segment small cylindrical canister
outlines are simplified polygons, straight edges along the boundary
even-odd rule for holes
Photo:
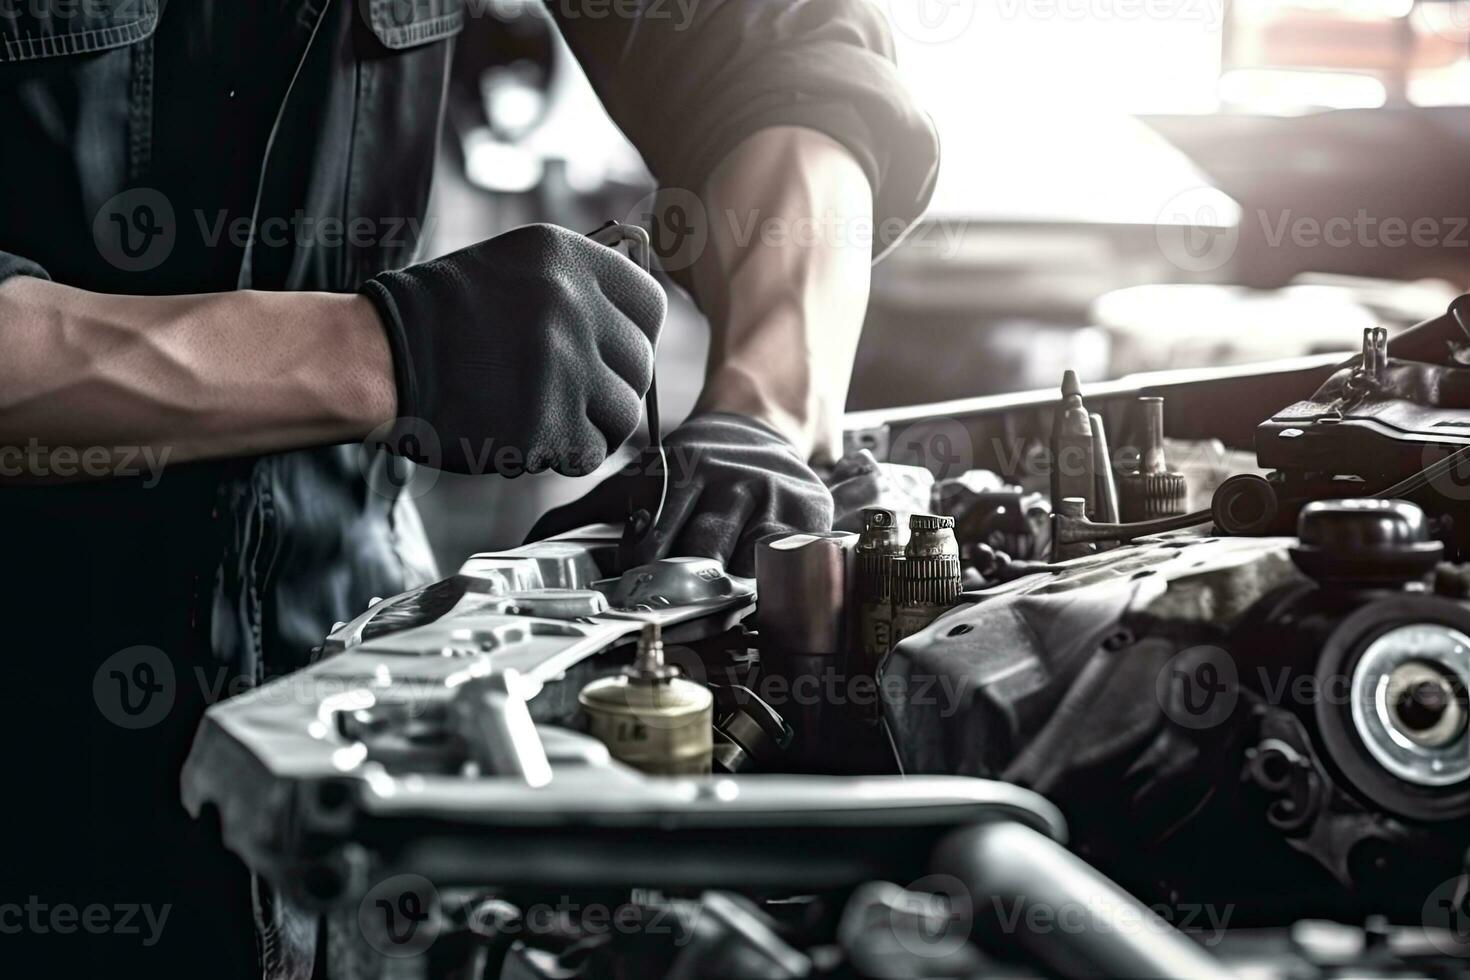
[[[857,576],[857,645],[863,671],[873,674],[891,646],[893,613],[892,594],[892,559],[903,555],[908,532],[895,511],[881,508],[869,508],[864,511],[864,529],[856,546]]]
[[[679,676],[677,668],[665,664],[658,624],[647,624],[642,632],[634,665],[619,675],[590,682],[578,695],[592,735],[604,743],[615,759],[652,776],[685,776],[710,774],[713,745],[713,696],[707,687]]]
[[[859,535],[843,531],[809,534],[799,533],[760,542],[755,550],[762,661],[769,671],[785,680],[784,695],[771,702],[794,730],[793,753],[799,764],[815,764],[831,751],[828,741],[840,729],[840,717],[847,709],[847,688],[856,658],[850,654],[852,609],[855,586],[854,554]]]
[[[951,606],[962,590],[962,577],[954,518],[931,515],[913,515],[910,520],[910,537],[903,556],[892,560],[893,618],[893,643],[920,631]]]
[[[779,659],[782,654],[842,656],[848,647],[848,612],[854,589],[854,550],[860,536],[847,532],[797,533],[760,542],[755,553],[760,627],[765,647]]]

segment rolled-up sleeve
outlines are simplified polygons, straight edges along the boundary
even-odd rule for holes
[[[50,279],[43,268],[35,262],[7,252],[0,251],[0,284],[15,276],[22,275],[45,279]]]
[[[899,77],[888,22],[872,0],[596,0],[554,0],[547,5],[613,118],[638,148],[661,185],[701,191],[711,173],[731,150],[756,131],[776,126],[802,126],[822,132],[847,147],[865,171],[874,191],[876,253],[891,245],[926,209],[938,174],[939,145],[932,121],[917,105]]]

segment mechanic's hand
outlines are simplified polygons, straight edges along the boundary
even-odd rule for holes
[[[668,493],[661,520],[648,534],[630,541],[625,535],[623,559],[625,568],[667,556],[710,557],[723,561],[731,574],[753,576],[755,542],[774,533],[830,531],[833,514],[832,495],[791,444],[768,425],[738,414],[710,413],[694,417],[672,432],[664,442],[669,475]],[[544,515],[527,538],[537,540],[593,523],[622,523],[628,515],[628,501],[657,502],[659,475],[656,467],[639,463],[606,480],[584,498]]]
[[[666,314],[666,296],[655,281],[620,253],[562,228],[532,224],[442,258],[375,277],[362,287],[384,321],[395,365],[399,420],[384,441],[392,451],[439,468],[466,473],[498,472],[506,477],[549,469],[571,476],[592,472],[635,431],[641,416],[641,401],[651,382],[655,346]]]

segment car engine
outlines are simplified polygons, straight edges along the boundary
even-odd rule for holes
[[[209,709],[182,778],[189,811],[218,820],[224,842],[273,887],[321,915],[342,975],[464,977],[1140,976],[1435,977],[1470,975],[1470,367],[1470,296],[1443,315],[1393,338],[1369,329],[1357,356],[1141,377],[1085,390],[1069,375],[1060,395],[1006,396],[854,419],[847,485],[834,473],[840,530],[763,541],[752,581],[695,556],[623,568],[618,527],[596,527],[467,560],[452,578],[376,603],[325,638],[315,665]]]

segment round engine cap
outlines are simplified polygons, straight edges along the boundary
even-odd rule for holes
[[[1443,544],[1429,539],[1426,517],[1419,507],[1407,501],[1370,498],[1316,501],[1303,507],[1298,522],[1299,544],[1291,550],[1292,559],[1305,573],[1324,584],[1399,585],[1429,574],[1443,556]]]

